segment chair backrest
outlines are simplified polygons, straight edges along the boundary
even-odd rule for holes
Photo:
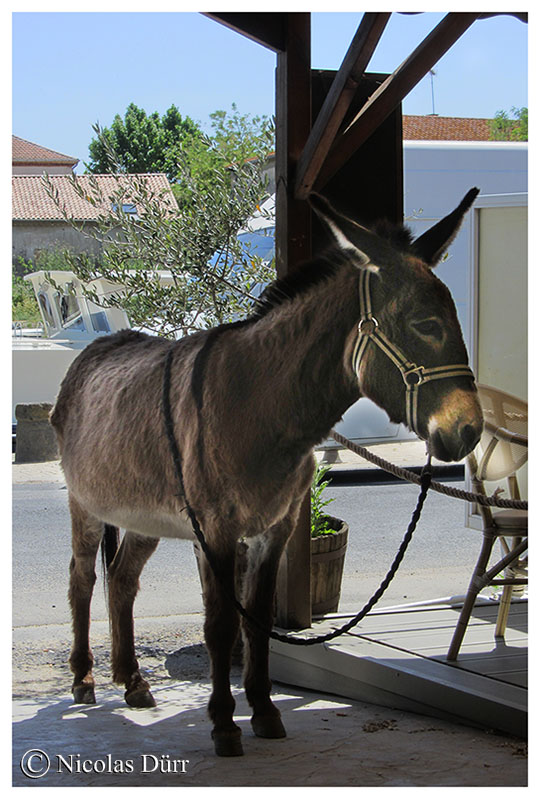
[[[528,428],[528,404],[522,400],[492,387],[480,384],[478,390],[485,422],[485,427],[476,451],[477,467],[477,478],[483,481],[493,481],[512,477],[528,458],[527,438]],[[499,429],[503,429],[497,437],[494,432]]]

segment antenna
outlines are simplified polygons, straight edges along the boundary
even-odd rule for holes
[[[434,91],[434,76],[437,74],[435,70],[431,69],[429,71],[431,84],[432,106],[432,115],[436,116],[435,112]]]

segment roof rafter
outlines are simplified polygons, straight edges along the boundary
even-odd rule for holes
[[[350,105],[356,90],[388,21],[392,13],[370,13],[365,13],[311,131],[298,164],[295,191],[296,198],[305,199],[310,192],[319,171],[331,147]]]
[[[285,14],[280,12],[258,12],[252,13],[246,12],[202,13],[206,16],[266,47],[276,52],[280,52],[286,50]]]
[[[369,99],[346,130],[336,139],[320,172],[315,184],[320,189],[348,160],[351,156],[374,132],[393,110],[432,67],[476,20],[480,16],[476,13],[452,13],[447,15],[396,70],[383,82],[379,88]]]

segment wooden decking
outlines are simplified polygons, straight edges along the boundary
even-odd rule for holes
[[[327,643],[306,647],[271,641],[271,673],[274,680],[390,707],[412,711],[525,737],[527,733],[527,599],[512,603],[505,639],[496,639],[494,635],[498,605],[494,603],[476,605],[457,662],[447,662],[446,654],[460,611],[459,607],[447,605],[424,605],[394,608],[371,613],[355,628]],[[344,619],[325,619],[299,635],[315,635],[341,626]]]

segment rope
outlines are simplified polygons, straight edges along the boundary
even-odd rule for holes
[[[430,488],[437,492],[453,497],[482,505],[511,509],[528,510],[528,501],[500,498],[495,495],[490,497],[447,486],[432,480]],[[410,470],[401,468],[376,455],[364,447],[356,444],[333,429],[330,434],[337,442],[373,464],[403,480],[420,485],[420,476]]]
[[[421,491],[418,498],[417,504],[396,556],[387,574],[373,596],[358,613],[341,627],[326,634],[304,638],[279,633],[272,631],[269,636],[276,640],[290,644],[307,646],[326,642],[346,633],[354,627],[366,616],[382,597],[395,575],[403,559],[420,517],[423,506],[431,484],[431,471],[428,464],[424,467],[419,479],[421,484]]]

